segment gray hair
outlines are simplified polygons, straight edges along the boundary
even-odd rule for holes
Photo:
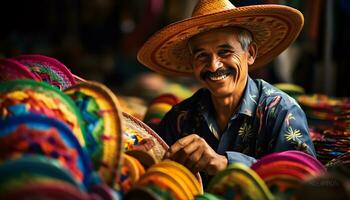
[[[241,28],[237,28],[235,27],[234,29],[237,34],[237,38],[239,42],[240,43],[243,50],[246,51],[248,50],[249,46],[253,41],[253,39],[252,35],[248,30]]]

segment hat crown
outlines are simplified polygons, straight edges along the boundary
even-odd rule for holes
[[[229,0],[199,0],[194,9],[192,13],[192,17],[204,15],[214,13],[232,9],[236,8],[235,7]]]

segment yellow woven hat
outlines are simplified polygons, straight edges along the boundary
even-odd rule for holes
[[[258,54],[254,64],[250,66],[249,71],[262,67],[288,47],[298,36],[304,24],[304,19],[301,12],[293,8],[287,6],[270,4],[239,7],[235,7],[229,0],[199,0],[190,18],[171,24],[156,33],[146,41],[139,51],[137,57],[140,62],[149,68],[157,72],[168,75],[188,76],[192,75],[192,68],[190,64],[190,54],[187,44],[188,39],[197,34],[213,29],[222,27],[233,26],[240,27],[251,32],[258,47]]]

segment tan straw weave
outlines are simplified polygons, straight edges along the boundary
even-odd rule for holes
[[[173,75],[188,76],[192,75],[192,68],[190,64],[190,54],[187,44],[188,39],[197,34],[203,32],[216,28],[231,26],[241,27],[250,31],[258,47],[258,54],[254,64],[250,66],[249,70],[252,71],[265,65],[287,48],[290,44],[294,42],[303,27],[304,21],[302,13],[295,9],[287,6],[269,4],[239,7],[236,8],[229,0],[199,0],[193,12],[192,17],[169,25],[153,35],[142,47],[138,53],[138,60],[144,65],[157,72],[168,75]]]

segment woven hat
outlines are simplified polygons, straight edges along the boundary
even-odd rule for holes
[[[207,187],[207,192],[224,197],[224,199],[250,199],[269,200],[274,199],[271,193],[268,188],[264,182],[257,173],[245,165],[241,163],[235,163],[230,165],[225,169],[220,172],[216,175],[212,179]]]
[[[90,176],[92,172],[90,160],[85,153],[74,134],[72,132],[65,124],[57,120],[44,116],[32,114],[20,115],[22,116],[11,117],[1,121],[0,130],[0,144],[3,150],[0,155],[0,160],[27,155],[42,155],[57,160],[59,164],[70,172],[76,180],[83,183],[88,187]]]
[[[161,161],[165,153],[169,147],[158,134],[154,132],[151,128],[141,121],[131,115],[123,112],[123,123],[124,127],[123,134],[123,139],[124,147],[125,151],[136,149],[144,150],[145,151],[155,158],[157,162]],[[148,144],[146,145],[142,142],[147,142]],[[147,146],[151,148],[142,148]]]
[[[33,155],[25,154],[25,155],[11,159],[9,159],[1,163],[0,168],[0,191],[7,191],[8,189],[17,188],[19,185],[26,184],[31,181],[32,182],[36,180],[44,179],[57,180],[63,181],[73,186],[81,191],[85,191],[86,187],[83,185],[73,177],[69,170],[63,167],[59,161],[55,159],[49,158],[43,155]]]
[[[1,59],[0,60],[0,81],[14,80],[19,79],[27,79],[40,80],[39,77],[38,77],[34,74],[25,66],[17,61],[12,59],[3,58]]]
[[[81,114],[71,98],[58,89],[44,82],[39,82],[32,80],[12,80],[10,81],[2,82],[0,85],[0,107],[0,118],[3,119],[15,116],[25,115],[30,113],[35,114],[39,114],[47,117],[56,119],[67,124],[74,134],[78,139],[79,142],[85,149],[87,137],[85,133],[81,118]]]
[[[142,47],[139,51],[137,56],[139,61],[146,66],[155,71],[163,74],[172,75],[188,76],[192,75],[192,68],[190,64],[190,54],[187,44],[188,39],[197,34],[213,29],[222,27],[233,26],[240,27],[251,32],[258,47],[258,54],[254,64],[249,67],[250,71],[261,67],[269,62],[289,46],[296,39],[302,28],[304,21],[302,13],[295,9],[287,6],[270,4],[239,7],[236,8],[229,0],[199,0],[192,13],[192,17],[169,25],[153,35]]]
[[[38,76],[41,80],[46,82],[57,87],[62,90],[75,84],[76,80],[72,73],[70,71],[64,64],[57,60],[53,58],[42,55],[30,54],[26,55],[23,55],[12,58],[12,59],[16,60],[29,68],[32,73]]]
[[[59,180],[47,179],[49,180],[42,179],[38,179],[40,180],[30,181],[25,184],[21,184],[20,186],[13,189],[7,192],[0,194],[0,199],[21,199],[34,200],[43,199],[58,200],[62,199],[77,200],[89,200],[91,199],[87,193],[78,190],[78,189],[67,183]]]
[[[113,92],[107,87],[101,83],[90,81],[80,82],[64,90],[64,93],[71,97],[77,107],[80,111],[85,130],[87,137],[87,149],[93,161],[94,167],[99,173],[103,180],[108,184],[112,184],[115,176],[118,176],[119,169],[121,166],[122,142],[122,127],[120,106],[117,98]]]

